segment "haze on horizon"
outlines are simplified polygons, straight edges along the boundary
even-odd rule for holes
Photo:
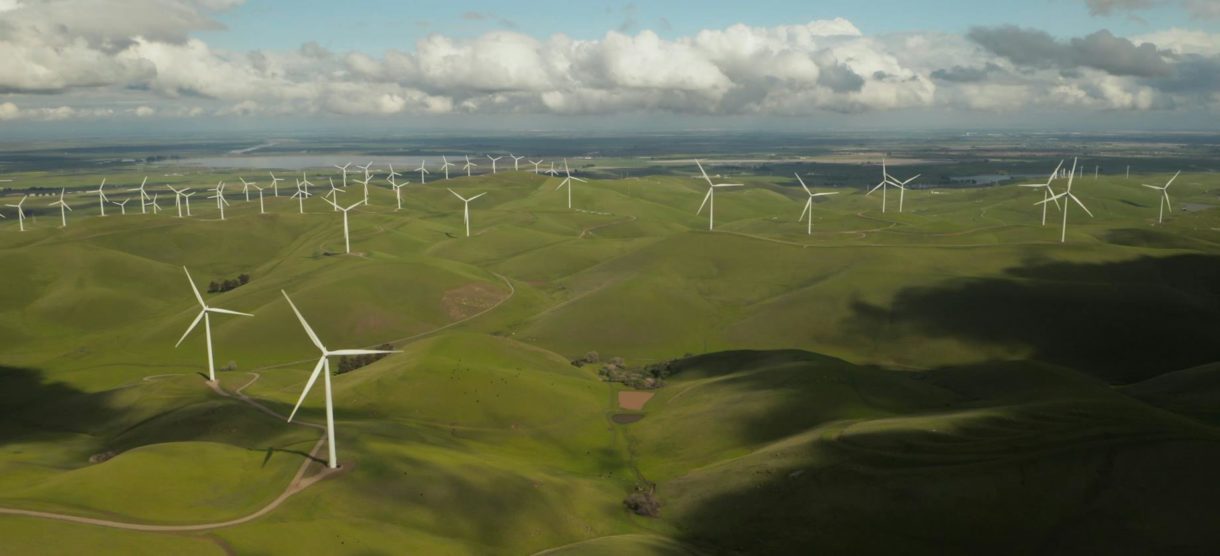
[[[553,129],[648,130],[696,128],[798,130],[943,128],[1129,130],[1209,130],[1220,110],[1220,0],[1056,0],[986,4],[961,0],[883,1],[866,6],[845,2],[759,1],[750,12],[683,1],[575,6],[549,0],[524,2],[511,14],[492,1],[467,1],[465,9],[430,1],[411,6],[377,0],[338,5],[270,0],[0,0],[0,138],[200,130],[250,132],[301,129],[354,130],[422,129],[511,130]]]

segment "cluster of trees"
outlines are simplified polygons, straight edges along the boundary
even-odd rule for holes
[[[338,366],[334,374],[341,374],[355,370],[371,364],[387,356],[389,354],[370,354],[366,355],[342,356],[338,359]],[[375,348],[377,350],[389,351],[394,349],[392,345],[387,343],[380,345]]]
[[[660,517],[661,502],[657,498],[655,494],[655,485],[650,483],[648,486],[636,486],[634,490],[624,499],[623,504],[628,510],[638,515],[649,517]]]
[[[672,362],[667,362],[647,365],[641,368],[629,368],[622,357],[612,357],[598,369],[598,376],[602,381],[620,383],[632,388],[643,389],[652,389],[659,388],[665,385],[665,380],[673,371]],[[599,354],[595,351],[590,351],[583,357],[570,361],[573,366],[580,367],[601,362]]]
[[[222,281],[210,281],[208,288],[208,293],[223,293],[237,288],[246,284],[250,281],[250,275],[243,273],[235,279],[226,279]]]

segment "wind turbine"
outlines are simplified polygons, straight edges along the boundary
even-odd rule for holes
[[[368,185],[372,178],[372,174],[370,173],[370,169],[374,162],[370,161],[369,163],[363,166],[357,165],[357,167],[362,169],[364,173],[363,180],[356,180],[363,184],[363,204],[367,206],[368,204],[369,194]]]
[[[272,180],[271,185],[273,189],[273,193],[275,197],[278,197],[278,181],[285,181],[281,178],[277,178],[273,172],[269,172]]]
[[[331,198],[337,201],[337,192],[345,192],[345,189],[340,188],[336,187],[333,181],[333,178],[328,178],[330,187],[330,191],[323,195],[323,198],[326,199]],[[339,210],[336,207],[335,211]]]
[[[426,160],[421,159],[421,163],[420,167],[415,170],[420,173],[421,179],[421,184],[426,184],[426,174],[430,173],[426,168]]]
[[[387,182],[391,184],[391,186],[395,186],[395,178],[402,177],[402,174],[396,172],[393,167],[392,163],[388,163],[389,170],[389,174],[387,177]]]
[[[886,194],[889,186],[897,183],[887,171],[886,162],[885,158],[883,158],[883,180],[866,193],[866,196],[870,195],[879,188],[882,190],[882,201],[883,199],[882,212],[886,213]]]
[[[16,204],[6,204],[5,206],[11,207],[17,209],[18,218],[19,222],[19,231],[24,233],[24,212],[22,206],[28,196],[24,194],[20,201]]]
[[[541,165],[543,161],[541,160],[537,161],[533,161],[531,160],[528,162],[534,166],[534,171],[535,175],[540,174],[540,165]]]
[[[1051,201],[1066,197],[1062,210],[1063,214],[1063,225],[1061,235],[1061,243],[1066,242],[1066,231],[1068,216],[1070,206],[1067,200],[1075,201],[1091,218],[1093,216],[1086,206],[1071,192],[1071,189],[1076,171],[1077,159],[1074,160],[1072,171],[1069,175],[1067,187],[1065,191],[1042,201],[1036,204],[1045,204]]]
[[[699,168],[703,178],[708,183],[709,187],[702,204],[697,212],[700,215],[705,205],[709,207],[709,230],[714,230],[714,192],[716,188],[723,187],[741,187],[745,184],[714,184],[711,179],[701,165],[700,161],[696,160],[696,163]]]
[[[903,209],[905,192],[907,184],[919,178],[921,174],[915,176],[904,181],[900,181],[894,180],[891,184],[900,190],[900,199],[899,212],[902,213]]]
[[[130,199],[124,199],[123,201],[119,202],[113,202],[113,204],[120,207],[121,211],[121,215],[125,215],[125,206]]]
[[[194,329],[198,325],[200,320],[203,320],[205,333],[208,362],[209,382],[216,382],[212,341],[210,326],[210,313],[244,316],[253,316],[252,314],[244,313],[208,306],[194,283],[185,265],[183,268],[195,296],[201,307],[199,314],[185,332],[175,346],[176,349]]]
[[[257,190],[260,207],[260,214],[265,214],[265,209],[263,193],[264,188],[257,186],[252,183],[251,186]]]
[[[179,218],[182,218],[183,214],[182,203],[182,199],[184,195],[189,188],[184,188],[180,190],[168,185],[167,186],[175,195],[175,204]]]
[[[395,193],[397,206],[396,210],[401,210],[401,189],[406,186],[410,182],[397,183],[394,176],[401,176],[401,174],[394,173],[391,166],[391,174],[387,179],[391,185],[392,188]]]
[[[60,207],[61,213],[61,228],[66,228],[66,212],[72,210],[70,206],[66,202],[64,196],[66,191],[61,187],[61,193],[57,201],[53,202],[48,206],[56,206]]]
[[[351,161],[341,166],[337,165],[332,165],[336,168],[342,171],[342,178],[343,188],[347,188],[347,178],[348,168],[352,165]]]
[[[149,197],[145,190],[145,186],[147,181],[147,175],[143,180],[141,184],[138,188],[131,188],[126,191],[133,192],[139,192],[140,196],[141,214],[146,214],[145,205]]]
[[[462,167],[467,173],[467,177],[471,177],[472,173],[472,169],[478,166],[477,164],[471,162],[468,155],[465,156],[466,164]]]
[[[1169,187],[1177,178],[1181,173],[1179,170],[1165,185],[1160,187],[1145,184],[1141,184],[1145,187],[1160,191],[1162,195],[1161,194],[1160,210],[1158,218],[1158,223],[1163,223],[1163,219],[1164,209],[1168,206],[1172,212],[1172,208],[1169,196],[1167,191]]]
[[[486,194],[485,192],[477,195],[468,199],[450,189],[449,190],[452,194],[464,202],[464,222],[466,230],[466,237],[470,237],[470,218],[469,203],[474,200]]]
[[[448,162],[446,156],[442,154],[442,170],[444,171],[445,179],[448,180],[449,178],[449,168],[456,165]]]
[[[255,182],[248,182],[243,178],[239,177],[239,180],[243,183],[243,188],[242,192],[244,193],[246,203],[250,202],[250,195],[249,191],[251,186],[255,185]]]
[[[297,190],[291,197],[298,199],[299,205],[299,213],[304,215],[303,207],[303,203],[304,199],[310,196],[310,193],[304,188],[302,183],[298,181]]]
[[[158,203],[158,199],[159,193],[154,193],[154,194],[148,204],[152,209],[153,215],[158,214],[162,210]]]
[[[216,195],[207,198],[212,199],[216,199],[221,221],[225,220],[224,207],[230,205],[224,197],[223,192],[225,185],[223,181],[217,183],[217,185],[214,190]]]
[[[183,199],[185,202],[186,216],[188,217],[192,216],[190,209],[190,198],[196,194],[196,192],[189,192],[182,195]]]
[[[306,194],[309,194],[309,187],[313,185],[307,178],[306,172],[302,170],[302,179],[298,186],[299,188],[303,187]]]
[[[812,222],[813,218],[812,209],[813,201],[815,197],[835,195],[839,192],[832,192],[814,193],[809,188],[798,173],[796,173],[799,183],[808,195],[808,199],[798,222],[805,219],[808,214],[808,222],[807,235],[812,235]]]
[[[1040,188],[1044,188],[1044,201],[1053,197],[1054,193],[1051,185],[1053,181],[1060,172],[1064,162],[1062,159],[1059,164],[1053,172],[1048,177],[1046,183],[1042,184],[1022,184],[1018,187]],[[1042,226],[1045,226],[1048,207],[1049,205],[1044,202],[1042,213]],[[1056,207],[1062,210],[1056,197],[1054,200]]]
[[[359,201],[346,208],[340,206],[330,199],[326,199],[337,211],[341,211],[343,214],[343,219],[345,242],[345,253],[350,254],[349,218],[348,217],[349,211],[363,204],[363,201]]]
[[[564,165],[566,174],[566,178],[556,187],[556,191],[563,187],[567,186],[568,208],[572,209],[572,181],[575,180],[583,183],[587,183],[586,180],[572,176],[566,160],[564,158]]]
[[[509,157],[513,159],[514,163],[514,171],[519,171],[519,161],[525,158],[524,156],[515,156],[511,153],[509,153]]]
[[[87,191],[87,193],[97,193],[99,200],[100,216],[106,216],[105,209],[105,204],[108,200],[103,190],[106,182],[104,177],[98,189],[94,190]]]
[[[555,164],[552,160],[549,171],[546,171],[549,175],[554,176],[558,175],[558,171],[555,168]]]
[[[319,375],[323,374],[328,442],[328,467],[334,469],[338,467],[334,430],[333,399],[330,375],[329,356],[345,356],[372,355],[398,353],[398,350],[373,350],[361,349],[329,350],[325,347],[287,294],[282,289],[282,293],[296,315],[313,344],[321,351],[321,355],[298,401],[287,421],[291,422]]]
[[[503,158],[503,156],[497,157],[493,157],[489,155],[486,155],[489,160],[491,161],[492,165],[492,171],[493,175],[497,173],[497,168],[496,164],[499,160]]]

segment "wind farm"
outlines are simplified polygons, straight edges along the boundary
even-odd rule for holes
[[[905,7],[939,16],[895,19],[880,5],[860,5],[839,17],[809,20],[807,4],[777,3],[683,11],[660,4],[495,7],[385,4],[372,12],[342,6],[164,0],[123,12],[104,2],[61,1],[0,4],[0,180],[0,554],[419,554],[708,556],[726,554],[1211,554],[1219,544],[1220,382],[1220,142],[1208,72],[1220,57],[1209,14],[1195,2],[1062,2],[1033,14],[1018,3],[988,4],[988,17],[920,1]]]

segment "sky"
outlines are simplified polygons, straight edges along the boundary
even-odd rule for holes
[[[36,129],[68,134],[78,130],[238,128],[251,131],[319,127],[331,129],[464,129],[617,128],[868,129],[886,128],[1208,129],[1220,111],[1220,0],[1036,0],[983,2],[962,0],[754,0],[748,3],[665,0],[638,2],[523,0],[512,3],[484,1],[154,0],[0,0],[0,136]]]

